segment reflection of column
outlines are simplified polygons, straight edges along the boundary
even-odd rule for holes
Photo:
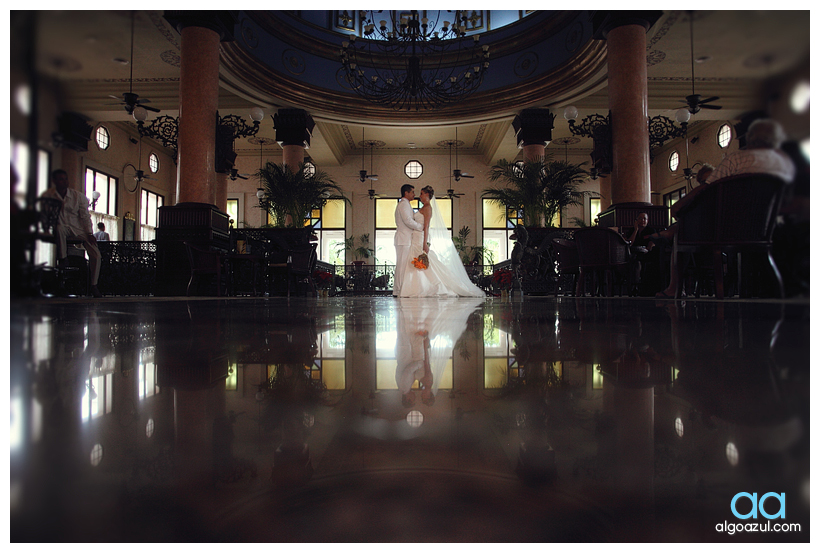
[[[182,470],[181,474],[186,475],[181,484],[210,481],[212,477],[212,465],[213,423],[216,417],[225,413],[226,395],[224,381],[220,381],[210,388],[194,390],[174,389],[174,422],[175,444]]]
[[[547,109],[538,109],[534,108],[522,110],[520,114],[516,116],[513,122],[518,147],[523,151],[524,161],[535,161],[544,159],[546,147],[552,139],[551,131],[554,127],[554,115]]]
[[[215,148],[219,82],[219,43],[223,40],[231,41],[235,18],[228,12],[170,11],[164,16],[181,33],[180,90],[180,103],[179,110],[177,202],[190,202],[215,203]]]
[[[609,376],[604,376],[603,411],[611,417],[614,424],[614,434],[609,442],[614,470],[614,493],[629,506],[624,514],[628,519],[630,526],[646,528],[650,532],[654,532],[654,390],[652,386],[635,386],[617,382]]]
[[[597,22],[596,37],[607,39],[608,65],[608,91],[612,133],[613,183],[611,200],[612,204],[628,202],[650,202],[648,106],[646,55],[646,32],[658,18],[661,12],[603,12]]]

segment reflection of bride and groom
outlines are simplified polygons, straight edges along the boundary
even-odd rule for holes
[[[422,189],[419,198],[422,205],[418,212],[414,213],[410,203],[415,197],[413,185],[406,184],[401,187],[402,197],[399,201],[395,211],[396,230],[394,241],[396,256],[393,296],[410,297],[484,297],[485,293],[471,282],[464,268],[436,202],[433,189],[427,186]],[[427,254],[429,262],[426,269],[417,268],[412,262],[423,254]]]
[[[454,346],[466,329],[469,316],[480,306],[483,300],[478,299],[462,300],[449,298],[434,302],[402,299],[397,313],[396,372],[396,382],[401,395],[402,406],[406,408],[414,407],[419,395],[422,404],[432,407],[448,361],[452,355]],[[412,389],[415,381],[419,383],[419,393]]]

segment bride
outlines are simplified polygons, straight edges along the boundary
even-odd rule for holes
[[[414,231],[410,248],[410,260],[405,267],[396,267],[396,271],[405,270],[404,279],[399,295],[405,297],[459,296],[468,297],[484,297],[485,293],[471,282],[458,255],[435,200],[434,191],[429,185],[421,190],[419,198],[422,206],[413,218],[424,226],[424,231]],[[412,262],[423,253],[427,253],[429,261],[427,270],[418,268]]]

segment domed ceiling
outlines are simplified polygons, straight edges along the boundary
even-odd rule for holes
[[[481,20],[469,30],[466,41],[472,36],[480,37],[480,44],[489,48],[490,62],[484,80],[476,93],[464,101],[435,110],[398,111],[366,101],[353,93],[340,64],[340,45],[352,34],[356,34],[360,15],[339,22],[339,11],[309,12],[314,16],[308,19],[285,12],[239,12],[236,41],[223,45],[223,79],[238,93],[262,104],[285,104],[303,107],[316,116],[329,119],[373,121],[404,125],[488,119],[508,116],[530,106],[557,103],[586,92],[603,82],[606,62],[604,42],[592,38],[592,12],[534,12],[526,16],[513,12],[478,11]],[[454,14],[423,12],[422,16],[444,20]],[[492,23],[497,20],[511,23],[495,28]],[[349,28],[342,27],[349,20]]]

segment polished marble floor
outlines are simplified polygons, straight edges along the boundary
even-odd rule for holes
[[[359,298],[315,299],[106,298],[102,300],[43,300],[11,302],[10,536],[12,541],[151,542],[395,542],[797,542],[809,540],[809,301],[656,301],[647,299],[539,298],[508,300]],[[756,518],[740,519],[731,511],[733,498],[737,493],[786,495],[765,500]],[[743,495],[734,505],[739,515],[752,512],[751,500]],[[740,523],[756,522],[769,531],[735,530]],[[774,533],[766,522],[793,525]]]

